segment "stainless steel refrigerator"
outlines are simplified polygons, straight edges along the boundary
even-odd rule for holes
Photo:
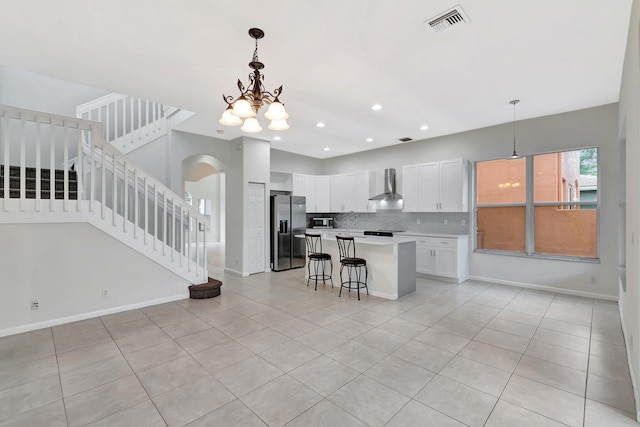
[[[273,195],[271,198],[271,268],[274,272],[296,268],[304,267],[305,263],[305,239],[293,237],[296,235],[303,235],[306,230],[306,198],[301,196],[279,195]]]

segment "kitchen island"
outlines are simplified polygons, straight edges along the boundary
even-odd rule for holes
[[[416,291],[416,239],[412,237],[393,237],[361,236],[355,235],[356,257],[367,259],[368,277],[367,284],[370,295],[393,300]],[[336,238],[336,232],[319,232],[315,230],[309,232],[322,235],[323,252],[330,254],[332,258],[334,286],[339,286],[340,280],[340,260]],[[347,271],[342,274],[347,280]],[[298,238],[304,238],[304,235],[297,235]],[[305,267],[305,278],[308,272]]]

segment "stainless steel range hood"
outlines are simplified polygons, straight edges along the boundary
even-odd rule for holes
[[[395,201],[402,200],[402,195],[396,192],[396,171],[394,168],[390,168],[384,170],[384,193],[378,195],[369,199],[369,200],[380,201]]]

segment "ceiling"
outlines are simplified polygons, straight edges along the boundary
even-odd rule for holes
[[[520,99],[516,112],[518,120],[618,102],[632,0],[405,0],[398,2],[379,0],[325,0],[321,1],[269,0],[222,1],[132,0],[86,1],[0,0],[0,63],[74,82],[149,99],[198,113],[183,125],[183,130],[229,140],[244,134],[236,127],[224,127],[217,123],[225,106],[221,93],[236,96],[238,77],[246,84],[255,41],[248,36],[248,28],[261,27],[266,35],[259,43],[259,59],[265,64],[264,81],[267,91],[283,85],[282,101],[290,114],[290,130],[279,132],[266,130],[267,120],[260,118],[264,131],[250,135],[271,141],[273,148],[319,158],[328,158],[400,143],[397,138],[426,139],[512,121],[511,99]],[[472,22],[436,34],[422,23],[459,3]],[[381,111],[370,110],[375,103],[382,105]],[[420,125],[429,125],[429,130],[419,131]],[[318,121],[326,123],[324,128],[315,127]]]

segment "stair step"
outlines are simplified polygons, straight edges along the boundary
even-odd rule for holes
[[[21,169],[19,166],[9,166],[9,177],[20,177],[20,173]],[[26,167],[25,170],[25,178],[36,178],[36,168]],[[46,179],[50,179],[51,175],[51,169],[41,168],[41,178]],[[60,170],[56,169],[54,175],[55,179],[64,180],[64,170]],[[77,180],[77,175],[76,171],[69,170],[68,175],[69,179]],[[4,165],[0,165],[0,175],[4,176]]]
[[[9,183],[9,190],[20,190],[20,178],[16,179],[11,179]],[[27,191],[36,191],[36,180],[26,180],[25,182]],[[55,186],[55,191],[64,191],[64,181],[54,180]],[[51,182],[48,180],[41,182],[41,190],[45,190],[49,191],[51,188]],[[78,186],[76,181],[69,181],[69,191],[77,191]],[[0,179],[0,189],[4,188],[4,180]]]

